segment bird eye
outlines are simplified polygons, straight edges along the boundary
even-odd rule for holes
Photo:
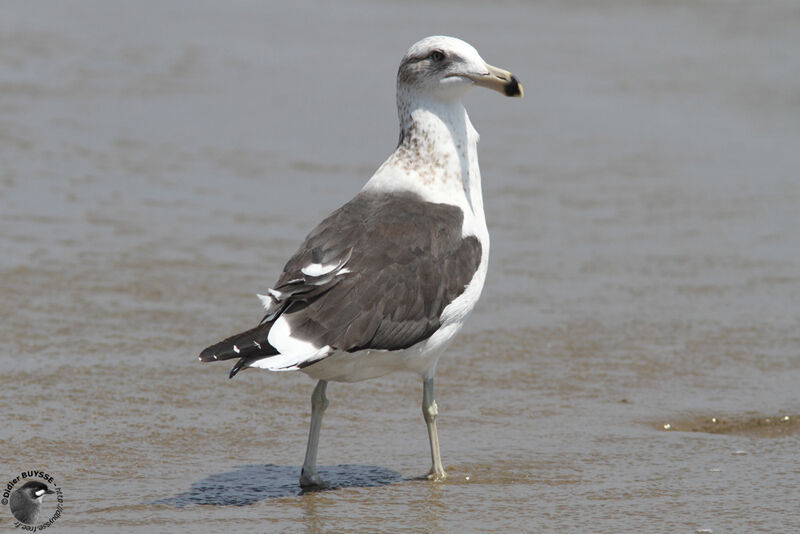
[[[445,55],[442,51],[438,50],[436,50],[431,53],[429,57],[434,61],[439,62],[445,59]]]

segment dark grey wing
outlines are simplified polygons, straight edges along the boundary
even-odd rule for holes
[[[413,195],[374,195],[362,193],[324,220],[307,238],[299,250],[289,261],[271,294],[273,302],[264,321],[270,322],[281,316],[288,321],[292,337],[323,347],[353,352],[364,349],[396,350],[409,347],[431,336],[439,327],[442,310],[462,293],[477,271],[481,258],[481,244],[475,236],[462,237],[463,212],[456,206],[426,202]],[[311,276],[304,272],[311,264],[326,266],[320,276]]]

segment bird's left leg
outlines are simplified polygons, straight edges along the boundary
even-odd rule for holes
[[[438,414],[438,408],[434,398],[433,383],[434,385],[433,377],[424,379],[423,385],[423,397],[422,408],[423,414],[427,427],[431,450],[432,466],[427,478],[434,480],[444,480],[447,476],[442,464],[440,453],[437,429],[436,424],[436,418]]]
[[[329,402],[325,394],[327,383],[325,380],[319,380],[312,394],[312,412],[307,449],[299,481],[301,487],[306,488],[323,486],[324,484],[318,474],[316,464],[320,430],[323,415],[329,404]]]

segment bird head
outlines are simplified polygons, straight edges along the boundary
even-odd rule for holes
[[[506,70],[492,66],[485,62],[474,47],[460,39],[444,36],[431,36],[423,39],[412,45],[402,60],[398,72],[398,92],[424,93],[442,99],[458,99],[471,87],[476,85],[493,89],[507,96],[523,97],[523,89],[516,77]]]

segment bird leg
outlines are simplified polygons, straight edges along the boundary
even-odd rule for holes
[[[312,411],[307,448],[305,458],[301,472],[299,483],[301,487],[305,488],[318,487],[324,485],[317,472],[317,454],[321,424],[323,415],[329,404],[329,402],[325,394],[327,385],[327,381],[323,380],[319,380],[311,396]]]
[[[441,480],[446,479],[447,475],[443,468],[440,453],[437,429],[436,424],[436,418],[438,414],[438,408],[434,398],[434,393],[433,388],[434,382],[432,377],[424,379],[423,386],[423,394],[422,411],[427,427],[431,449],[432,467],[427,477],[432,480]]]

